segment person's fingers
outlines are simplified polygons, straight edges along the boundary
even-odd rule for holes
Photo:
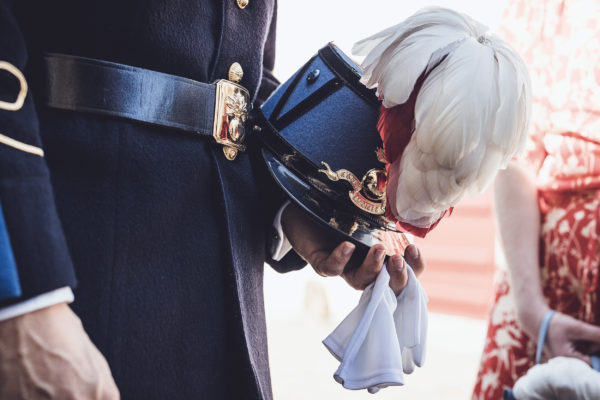
[[[425,262],[420,253],[419,249],[413,243],[405,248],[404,258],[413,270],[418,277],[421,274],[425,268]]]
[[[323,276],[337,276],[342,274],[346,265],[350,259],[355,248],[355,245],[349,242],[343,242],[330,253],[319,252],[314,254],[309,261],[317,273]]]
[[[550,322],[545,348],[549,357],[556,357],[560,356],[577,358],[591,365],[591,359],[588,355],[583,353],[576,347],[576,343],[583,341],[600,342],[599,328],[595,326],[561,313],[556,313]]]
[[[573,352],[575,353],[574,357],[580,359],[585,362],[589,365],[592,366],[591,357],[587,355],[581,353],[577,351]]]
[[[573,325],[570,329],[570,333],[574,339],[579,340],[589,341],[591,342],[600,343],[600,327],[595,325],[584,322],[579,320],[573,319]]]
[[[118,400],[120,399],[120,395],[119,391],[114,383],[112,385],[108,385],[102,388],[99,393],[96,394],[96,397],[102,400]]]
[[[570,357],[572,357],[580,359],[590,365],[591,365],[591,360],[590,356],[582,353],[576,349],[574,343],[570,342],[568,345],[564,355]]]
[[[387,267],[388,272],[390,276],[390,286],[394,292],[397,297],[399,294],[406,285],[408,278],[406,267],[405,268],[406,263],[401,255],[394,255],[388,260]]]
[[[600,352],[600,343],[591,343],[588,349],[586,350],[591,354],[595,354]]]
[[[364,290],[370,283],[374,281],[382,267],[385,256],[385,250],[383,245],[378,244],[372,247],[367,254],[363,262],[359,268],[343,274],[344,279],[354,288],[358,290]]]
[[[589,356],[582,353],[575,349],[573,345],[571,343],[568,347],[563,349],[557,354],[552,354],[551,357],[555,357],[559,356],[566,357],[570,357],[579,359],[585,362],[590,365],[591,365],[591,359]]]

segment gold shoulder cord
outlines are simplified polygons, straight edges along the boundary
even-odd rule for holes
[[[22,108],[28,91],[28,86],[25,78],[21,71],[9,62],[4,61],[0,61],[0,70],[5,70],[10,73],[18,79],[20,84],[20,90],[15,101],[11,102],[0,101],[0,109],[8,111],[17,111]],[[1,143],[19,150],[25,152],[43,157],[44,153],[41,148],[24,143],[11,138],[0,133],[0,143]]]

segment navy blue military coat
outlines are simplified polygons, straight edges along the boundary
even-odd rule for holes
[[[74,308],[91,338],[106,357],[124,399],[162,399],[271,399],[262,293],[263,264],[268,255],[269,227],[280,200],[245,153],[232,162],[225,159],[219,146],[203,137],[111,117],[46,108],[38,95],[44,84],[42,56],[45,52],[72,54],[127,64],[207,82],[225,78],[232,62],[240,63],[244,71],[243,84],[259,104],[278,84],[271,74],[274,56],[275,0],[251,0],[243,10],[235,0],[216,1],[150,0],[56,0],[0,0],[0,61],[7,61],[24,72],[30,87],[23,108],[16,111],[0,110],[0,134],[44,151],[44,157],[0,141],[0,254],[0,305],[8,305],[66,285],[75,288]],[[0,100],[13,101],[20,87],[16,77],[0,70]],[[274,267],[282,271],[303,266],[295,252]]]

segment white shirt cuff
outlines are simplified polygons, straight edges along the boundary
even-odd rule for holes
[[[273,226],[276,231],[276,236],[273,243],[272,248],[272,252],[271,256],[274,261],[280,261],[292,248],[291,244],[285,235],[282,228],[281,222],[281,218],[284,210],[290,203],[289,199],[281,206],[275,217],[273,222]]]
[[[31,298],[15,304],[0,308],[0,321],[2,321],[35,311],[58,304],[63,302],[70,303],[74,301],[74,295],[70,287],[66,286]]]

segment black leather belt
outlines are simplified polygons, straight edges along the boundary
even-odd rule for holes
[[[46,93],[45,104],[54,108],[114,116],[136,121],[177,129],[201,135],[211,136],[219,143],[223,145],[224,152],[228,159],[233,160],[239,151],[244,151],[245,123],[247,119],[250,98],[247,90],[236,83],[226,80],[220,80],[213,84],[208,84],[177,76],[126,65],[94,59],[60,54],[49,54],[44,57],[46,72]]]

